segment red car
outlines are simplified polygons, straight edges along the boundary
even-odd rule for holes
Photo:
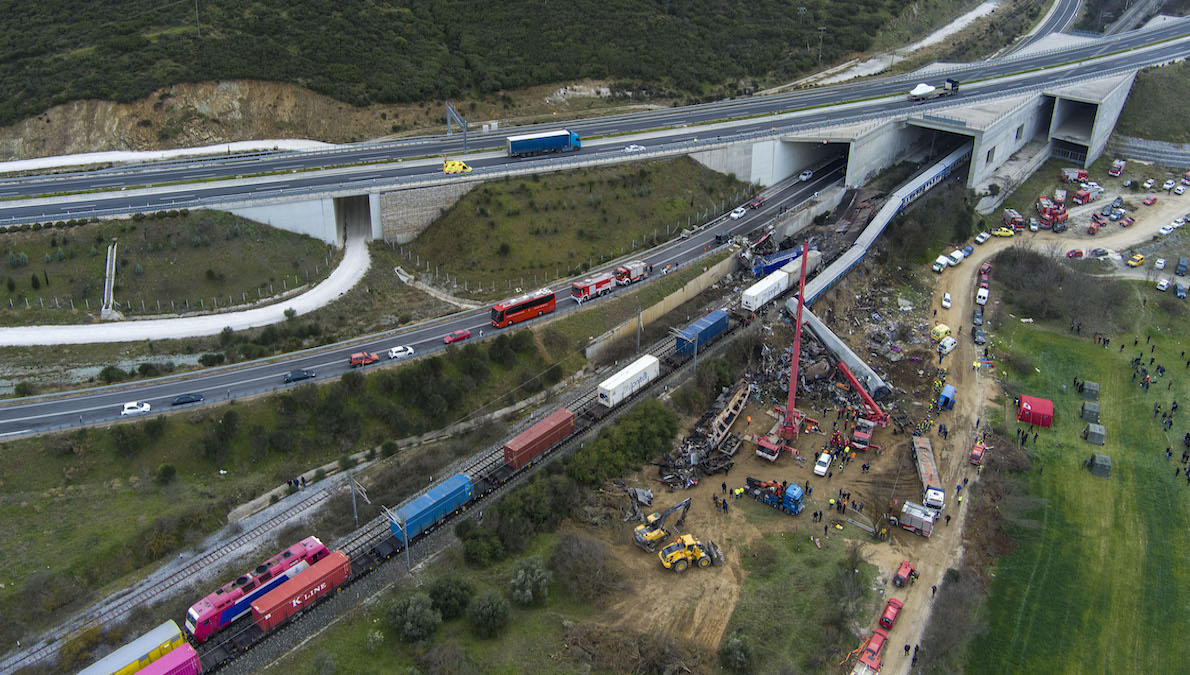
[[[1126,217],[1120,220],[1120,225],[1124,227],[1128,227],[1135,223],[1135,219],[1131,217]]]
[[[879,620],[879,624],[886,629],[892,629],[904,604],[900,600],[890,598]]]
[[[470,331],[465,329],[457,330],[443,337],[444,344],[450,344],[468,339],[472,335]]]
[[[912,579],[916,577],[916,571],[914,565],[907,561],[902,561],[893,579],[894,586],[903,587],[910,583]]]
[[[1068,251],[1066,255],[1067,257],[1072,259],[1084,257],[1085,253],[1083,249],[1073,249]]]
[[[992,263],[984,263],[979,269],[980,273],[985,275],[990,274],[992,267]]]
[[[1157,202],[1157,197],[1153,196],[1149,196],[1143,200],[1143,204],[1147,206],[1152,205]]]

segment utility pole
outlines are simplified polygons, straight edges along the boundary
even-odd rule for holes
[[[827,28],[819,26],[817,29],[820,34],[820,41],[818,53],[818,65],[821,66],[822,62],[822,56],[823,38]]]
[[[411,574],[411,566],[409,554],[409,549],[410,545],[406,523],[400,516],[386,507],[381,506],[382,510],[392,523],[396,524],[401,530],[406,561],[407,573]]]

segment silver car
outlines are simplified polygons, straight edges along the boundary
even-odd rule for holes
[[[414,349],[409,346],[395,346],[397,347],[390,348],[387,353],[389,359],[400,359],[412,357],[414,354]]]

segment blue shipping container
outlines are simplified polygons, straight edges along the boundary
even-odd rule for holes
[[[754,276],[760,278],[768,275],[783,267],[789,263],[801,257],[801,247],[795,249],[781,252],[765,257],[756,259],[753,264],[753,272]]]
[[[694,354],[696,340],[698,349],[702,350],[717,337],[727,330],[728,316],[724,310],[715,310],[695,322],[689,327],[680,332],[680,336],[676,338],[676,353],[687,355]]]
[[[524,156],[552,152],[564,152],[582,148],[578,134],[565,130],[549,132],[543,132],[507,137],[507,147],[509,156]]]
[[[398,516],[405,524],[405,528],[411,539],[422,533],[442,520],[449,514],[459,509],[472,499],[473,485],[469,477],[464,474],[456,474],[433,487],[428,491],[397,511]],[[389,523],[394,536],[400,543],[405,541],[401,528],[395,523]]]

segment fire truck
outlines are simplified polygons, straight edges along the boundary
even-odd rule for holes
[[[601,296],[614,290],[616,286],[616,276],[609,272],[603,272],[572,283],[572,296],[576,301],[581,302]]]
[[[629,262],[622,266],[616,269],[615,274],[616,283],[622,286],[632,284],[648,277],[652,270],[652,265],[642,261],[638,260]]]

